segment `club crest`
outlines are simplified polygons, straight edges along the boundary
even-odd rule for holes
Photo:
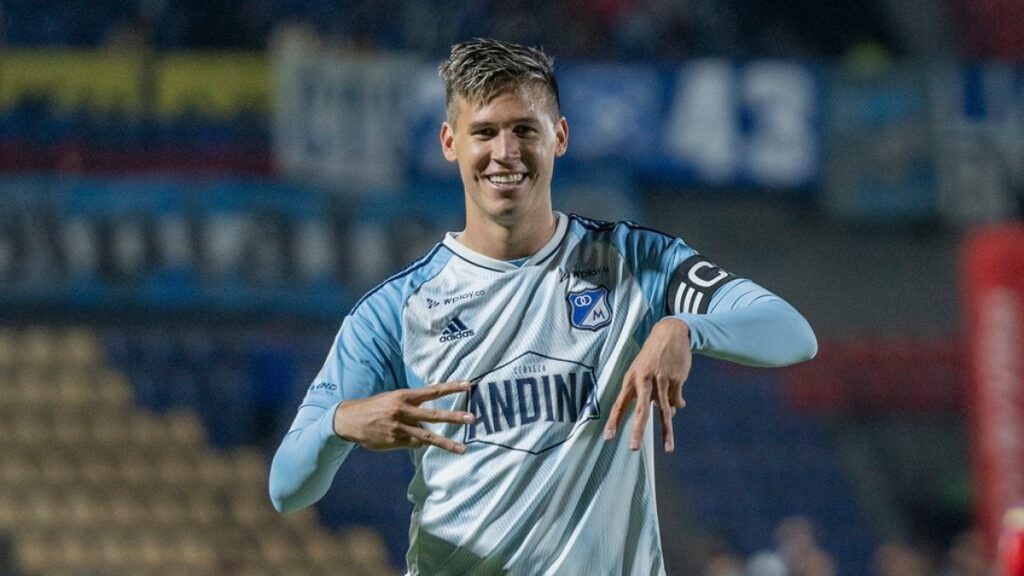
[[[595,288],[572,292],[568,293],[567,300],[569,307],[570,324],[575,328],[595,331],[611,323],[611,310],[608,300],[608,289],[602,286]]]

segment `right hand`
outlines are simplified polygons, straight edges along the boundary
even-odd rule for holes
[[[468,412],[421,408],[422,403],[449,395],[469,391],[472,384],[465,381],[453,381],[415,389],[405,389],[379,394],[364,399],[346,400],[340,403],[334,415],[333,427],[336,435],[372,450],[385,450],[403,448],[417,448],[429,444],[457,454],[466,452],[466,445],[421,427],[421,422],[468,424],[475,422],[475,414]]]

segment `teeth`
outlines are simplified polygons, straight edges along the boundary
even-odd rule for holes
[[[524,174],[518,173],[516,174],[502,174],[489,176],[489,180],[493,183],[500,184],[515,184],[521,182]]]

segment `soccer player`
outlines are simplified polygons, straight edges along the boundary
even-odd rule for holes
[[[554,161],[568,149],[569,126],[560,113],[558,90],[551,59],[539,50],[492,40],[478,40],[456,45],[440,69],[447,91],[447,118],[439,131],[443,155],[458,165],[465,194],[466,230],[448,234],[430,252],[365,295],[345,318],[328,357],[275,456],[270,473],[270,497],[280,512],[308,507],[324,495],[347,454],[357,445],[372,449],[411,448],[416,472],[407,493],[414,506],[407,559],[409,574],[664,574],[662,551],[655,509],[653,419],[659,419],[663,450],[673,451],[672,417],[684,404],[682,392],[694,352],[756,366],[781,366],[813,358],[817,344],[810,326],[792,306],[753,282],[729,274],[676,238],[628,222],[606,223],[552,211],[551,184]]]

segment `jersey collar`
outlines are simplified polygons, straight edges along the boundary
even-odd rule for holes
[[[471,263],[484,268],[502,272],[519,270],[521,268],[510,262],[495,259],[474,251],[457,241],[458,233],[448,231],[442,243],[456,255]],[[568,218],[562,213],[555,211],[556,223],[556,229],[550,240],[537,252],[531,256],[522,264],[522,268],[536,265],[544,261],[557,249],[565,235],[568,227]]]

